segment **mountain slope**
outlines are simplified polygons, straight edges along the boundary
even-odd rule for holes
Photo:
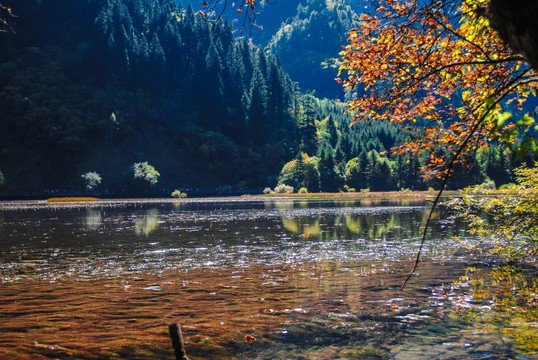
[[[279,57],[284,68],[290,75],[293,80],[298,81],[302,90],[315,91],[316,96],[323,98],[343,98],[344,94],[341,86],[334,79],[337,73],[335,61],[347,38],[347,32],[356,25],[354,20],[358,17],[351,7],[339,1],[327,0],[305,0],[298,6],[296,14],[288,19],[272,38],[269,44],[272,53]]]
[[[293,83],[274,57],[268,56],[245,39],[236,40],[228,23],[222,22],[216,28],[196,14],[189,4],[185,9],[171,0],[46,1],[21,0],[17,5],[20,21],[17,26],[17,35],[0,37],[0,170],[6,175],[6,192],[38,191],[44,188],[81,188],[80,175],[88,171],[96,171],[103,176],[103,188],[117,191],[128,190],[133,185],[129,167],[135,162],[148,161],[162,174],[159,186],[181,186],[240,185],[252,187],[264,186],[290,157],[296,141],[296,122],[289,113],[294,93]],[[49,21],[59,16],[59,22]]]

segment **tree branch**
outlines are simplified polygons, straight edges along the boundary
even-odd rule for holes
[[[443,192],[445,188],[453,167],[463,151],[483,122],[489,114],[507,95],[511,93],[516,86],[518,86],[518,79],[524,76],[525,72],[521,74],[504,87],[505,91],[496,97],[494,101],[490,104],[473,126],[462,143],[452,157],[448,164],[445,176],[441,185],[441,187],[432,205],[424,229],[414,265],[401,287],[400,290],[402,290],[408,282],[413,274],[414,274],[419,263],[431,219]]]

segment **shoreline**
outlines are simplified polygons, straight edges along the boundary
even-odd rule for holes
[[[397,191],[373,192],[350,192],[328,193],[311,193],[301,194],[297,193],[289,194],[268,194],[262,196],[271,197],[284,197],[299,198],[303,197],[309,199],[315,198],[326,199],[337,199],[341,198],[356,199],[376,198],[380,199],[399,198],[423,198],[425,199],[437,195],[438,191]],[[444,191],[442,196],[452,196],[460,194],[460,190],[450,190]]]
[[[96,198],[92,199],[84,198],[79,199],[71,197],[67,201],[29,200],[12,200],[0,201],[0,211],[53,208],[105,207],[115,207],[129,205],[158,204],[203,203],[224,202],[248,202],[283,199],[290,200],[337,200],[341,199],[350,200],[377,199],[381,200],[386,199],[421,199],[426,200],[435,196],[438,192],[420,191],[413,191],[405,192],[394,191],[390,192],[373,192],[363,193],[359,192],[341,193],[273,194],[246,195],[238,196],[199,197],[189,198],[138,198],[116,199],[102,199]],[[454,196],[460,194],[459,190],[443,191],[443,197]]]

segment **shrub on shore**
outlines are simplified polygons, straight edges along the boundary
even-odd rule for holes
[[[286,184],[281,184],[274,188],[274,193],[279,194],[290,194],[294,192],[294,188],[292,186],[284,185]]]

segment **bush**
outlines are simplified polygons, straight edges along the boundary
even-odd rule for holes
[[[176,189],[177,190],[174,190],[171,194],[172,197],[175,197],[180,198],[182,194],[181,191]]]
[[[347,191],[350,192],[356,192],[356,189],[354,188],[348,187]]]
[[[279,194],[290,194],[294,192],[294,188],[292,186],[284,185],[286,184],[282,184],[275,187],[274,192],[274,193]]]
[[[96,172],[88,172],[80,176],[84,180],[86,184],[85,187],[87,190],[92,190],[100,184],[102,179],[100,175]]]
[[[483,182],[481,186],[489,190],[495,190],[496,188],[495,182],[488,177],[486,177]]]
[[[306,194],[308,193],[308,189],[304,187],[301,187],[298,192],[298,193],[302,194]]]
[[[180,198],[187,198],[187,194],[185,193],[181,193],[180,196]]]
[[[363,188],[365,189],[360,189],[361,194],[362,193],[366,193],[370,192],[370,188]]]
[[[428,187],[428,190],[426,191],[431,192],[435,192],[435,189],[432,187]]]
[[[147,182],[151,185],[157,184],[160,173],[151,165],[147,162],[139,162],[132,165],[133,172],[133,176],[135,180],[139,179]]]
[[[5,184],[5,177],[3,173],[2,172],[1,170],[0,173],[0,188],[4,186],[3,185]]]
[[[509,184],[504,184],[499,187],[499,190],[505,190],[510,188],[516,185],[513,183],[507,183]]]
[[[273,194],[273,192],[271,188],[267,187],[263,190],[263,194]]]
[[[470,234],[477,234],[485,239],[493,245],[492,252],[500,255],[512,261],[534,261],[538,250],[538,189],[538,161],[533,168],[522,167],[515,170],[516,184],[507,185],[500,194],[487,182],[477,186],[470,187],[465,189],[461,198],[455,198],[447,205],[457,212],[457,216],[469,222]]]

